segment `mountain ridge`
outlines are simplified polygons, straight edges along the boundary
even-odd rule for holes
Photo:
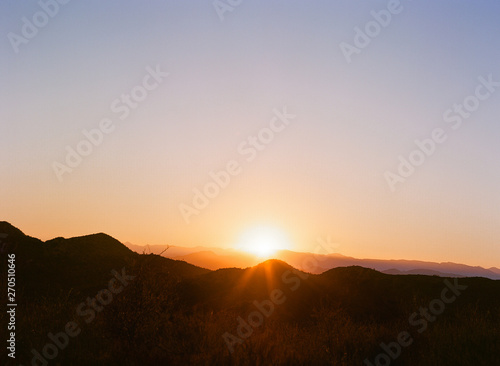
[[[281,259],[299,269],[318,274],[333,268],[349,266],[358,266],[375,269],[381,272],[394,270],[401,271],[397,274],[411,274],[434,275],[445,277],[483,277],[498,280],[500,279],[500,270],[493,267],[489,269],[482,267],[450,262],[437,262],[402,259],[378,259],[356,258],[336,253],[320,255],[303,252],[296,252],[288,250],[280,250],[272,258]],[[259,259],[251,254],[218,248],[218,252],[213,250],[215,248],[193,247],[177,247],[178,251],[167,252],[162,255],[174,259],[183,260],[194,265],[201,266],[213,270],[223,268],[234,267],[236,262],[238,268],[244,268],[253,266],[259,263]],[[305,268],[309,257],[316,259],[317,264],[312,268]],[[158,245],[154,249],[159,252],[162,246]],[[133,247],[137,249],[146,248],[137,245]],[[176,255],[179,251],[184,253],[181,255]]]
[[[92,250],[94,254],[104,259],[111,256],[116,258],[129,257],[142,253],[159,253],[168,247],[167,251],[163,253],[162,257],[177,261],[182,261],[203,269],[214,270],[222,268],[246,268],[256,266],[263,262],[262,258],[246,253],[240,253],[236,250],[211,247],[188,247],[157,245],[151,246],[140,246],[127,243],[122,243],[111,236],[102,232],[98,233],[69,238],[57,237],[44,242],[39,239],[28,236],[22,231],[6,221],[0,221],[0,232],[8,235],[3,241],[12,245],[17,246],[20,239],[25,239],[24,245],[30,247],[32,251],[40,254],[49,251],[60,254],[69,251],[75,256],[80,255],[84,258],[88,250]],[[500,269],[493,267],[489,269],[479,266],[471,266],[463,264],[450,262],[429,262],[417,260],[406,260],[360,259],[343,255],[339,253],[334,253],[323,255],[285,250],[280,250],[273,257],[286,263],[299,270],[316,274],[320,274],[330,269],[339,267],[358,266],[366,268],[372,268],[380,272],[402,275],[411,274],[433,275],[444,277],[483,277],[496,280],[500,280]],[[313,268],[303,265],[310,258],[316,259],[316,264]]]

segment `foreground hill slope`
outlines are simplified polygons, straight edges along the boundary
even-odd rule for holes
[[[156,255],[142,255],[133,252],[107,234],[96,234],[70,239],[57,238],[46,242],[27,236],[8,223],[0,222],[0,232],[6,233],[2,248],[16,254],[17,274],[17,321],[16,330],[18,358],[14,364],[7,358],[6,365],[32,364],[37,353],[43,358],[43,347],[52,342],[48,334],[61,332],[69,321],[74,321],[82,332],[63,349],[59,349],[57,358],[49,364],[94,365],[218,364],[223,365],[247,365],[262,364],[285,365],[355,365],[374,360],[384,350],[380,345],[393,343],[402,331],[408,331],[414,343],[402,350],[390,365],[500,365],[500,282],[483,278],[447,278],[419,275],[389,275],[358,266],[335,268],[319,274],[310,274],[296,269],[283,261],[270,260],[246,269],[230,268],[212,271]],[[113,271],[127,273],[127,285],[105,302],[102,295],[115,275]],[[6,257],[2,255],[2,266],[6,265]],[[93,298],[98,307],[91,308]]]

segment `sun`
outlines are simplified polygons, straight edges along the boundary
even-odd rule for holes
[[[267,226],[259,226],[245,232],[241,237],[240,240],[236,246],[236,249],[250,253],[262,258],[269,258],[279,250],[286,249],[290,249],[291,245],[287,235],[279,229]]]

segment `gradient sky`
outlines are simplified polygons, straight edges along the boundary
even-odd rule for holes
[[[1,27],[0,110],[0,218],[43,240],[105,232],[122,241],[144,244],[233,247],[243,232],[264,223],[288,234],[295,251],[314,251],[316,238],[330,236],[342,254],[365,258],[418,259],[500,267],[500,89],[494,93],[455,131],[443,119],[443,112],[473,93],[481,76],[500,80],[500,4],[496,1],[401,1],[402,11],[348,64],[338,44],[345,42],[353,44],[355,26],[362,28],[372,19],[371,11],[386,9],[388,1],[243,1],[220,20],[211,1],[72,1],[59,7],[57,14],[15,53],[7,34],[20,34],[24,16],[29,20],[41,9],[36,1],[1,1],[0,6]],[[435,128],[443,128],[449,138],[393,193],[383,175],[388,170],[396,172],[399,154],[407,157],[416,147],[414,140],[428,138]],[[180,203],[191,204],[194,188],[202,189],[210,179],[209,172],[222,170],[230,159],[238,161],[243,171],[187,225],[179,211]],[[74,148],[83,139],[82,130],[96,128],[104,117],[112,120],[115,127],[82,163],[59,181],[53,169],[54,161],[64,163],[67,145]],[[112,101],[141,83],[148,66],[158,66],[170,75],[123,121],[109,108]],[[238,151],[238,145],[268,125],[274,110],[285,107],[297,117],[250,163]]]

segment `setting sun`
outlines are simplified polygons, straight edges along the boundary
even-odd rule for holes
[[[235,249],[251,253],[259,257],[267,258],[273,255],[276,251],[284,249],[291,249],[290,241],[285,233],[278,229],[266,226],[260,226],[249,230],[242,235]]]

